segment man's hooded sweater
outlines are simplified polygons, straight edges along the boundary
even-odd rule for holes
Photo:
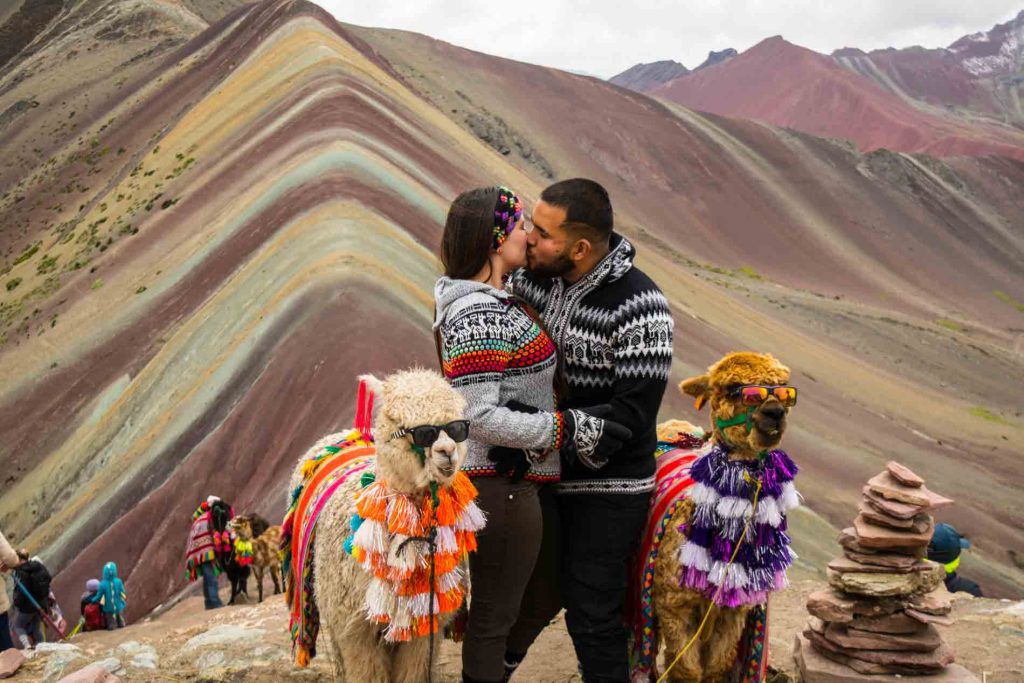
[[[656,431],[657,415],[670,372],[673,352],[673,320],[666,298],[652,280],[632,264],[636,250],[626,238],[613,233],[609,254],[581,279],[570,285],[561,278],[540,278],[521,268],[513,274],[508,288],[538,311],[559,353],[568,395],[561,397],[559,409],[577,408],[597,417],[614,420],[632,430],[632,437],[600,470],[590,470],[577,461],[563,469],[559,493],[640,493],[654,490]]]

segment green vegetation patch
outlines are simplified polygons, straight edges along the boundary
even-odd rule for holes
[[[1001,300],[1017,309],[1017,310],[1024,313],[1024,304],[1018,301],[1010,295],[1000,290],[994,290],[994,295]]]
[[[967,328],[962,324],[952,320],[940,318],[936,320],[936,324],[952,331],[962,333],[967,331]]]
[[[987,409],[981,406],[974,406],[969,411],[971,415],[981,418],[985,420],[999,424],[1012,426],[1013,423],[1002,417],[993,413]]]

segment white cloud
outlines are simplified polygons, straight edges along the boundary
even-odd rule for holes
[[[423,0],[413,3],[318,0],[342,22],[415,31],[474,50],[528,62],[609,77],[639,62],[674,59],[692,68],[704,60],[708,51],[732,47],[741,51],[772,35],[783,35],[788,41],[825,53],[848,45],[867,50],[918,44],[928,47],[945,46],[962,36],[1007,21],[1024,8],[1021,0],[864,0],[858,3],[817,0],[690,0],[681,3],[658,0],[609,1],[523,0],[513,3],[483,3],[466,0]]]

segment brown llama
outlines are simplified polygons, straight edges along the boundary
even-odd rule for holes
[[[233,523],[236,534],[245,541],[251,541],[253,558],[251,567],[258,591],[258,602],[263,602],[263,581],[265,572],[269,571],[274,587],[274,595],[281,593],[281,558],[279,549],[281,530],[280,526],[270,526],[261,516],[253,514],[236,517]]]

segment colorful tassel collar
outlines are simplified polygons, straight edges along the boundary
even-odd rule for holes
[[[687,541],[679,551],[681,569],[680,586],[703,594],[721,606],[730,607],[765,603],[769,591],[787,587],[786,570],[796,556],[790,549],[791,538],[787,535],[786,513],[799,505],[800,498],[793,481],[799,469],[784,451],[776,449],[765,452],[754,461],[730,460],[728,447],[717,441],[710,451],[694,462],[689,473],[695,483],[686,495],[696,503],[690,523],[679,529],[687,535]],[[732,564],[729,561],[746,524],[750,526]],[[755,510],[752,502],[759,480],[761,486]]]
[[[240,538],[236,538],[234,542],[234,557],[235,561],[238,565],[243,567],[252,565],[254,559],[253,548],[253,543],[250,541],[246,541]]]
[[[368,617],[375,622],[387,625],[383,638],[388,642],[399,642],[437,632],[439,623],[445,623],[445,617],[458,611],[465,598],[468,578],[459,565],[477,547],[476,534],[485,524],[484,515],[474,501],[477,491],[465,474],[459,471],[449,487],[433,489],[420,504],[415,502],[407,495],[390,491],[386,481],[375,481],[373,473],[365,472],[361,480],[362,488],[356,499],[356,512],[351,521],[352,535],[346,540],[345,548],[371,576],[365,598]]]
[[[209,512],[210,508],[210,504],[204,501],[204,502],[200,504],[193,514],[192,519],[193,522],[205,513]]]

